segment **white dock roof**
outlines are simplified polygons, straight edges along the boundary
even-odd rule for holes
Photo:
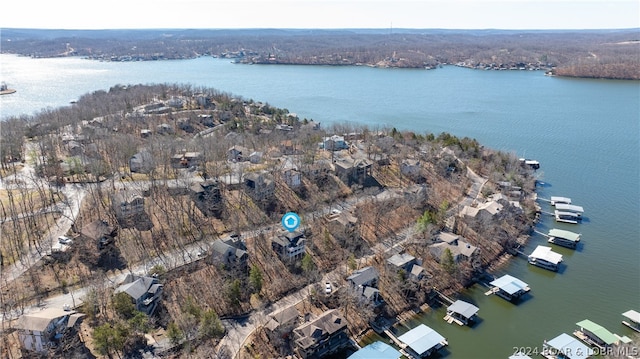
[[[583,207],[581,206],[574,205],[562,203],[556,203],[555,208],[559,211],[571,212],[578,213],[583,213],[584,211]]]
[[[640,313],[634,310],[629,310],[629,311],[622,313],[623,316],[636,323],[640,323]]]
[[[491,285],[497,287],[511,295],[516,293],[521,290],[525,290],[525,291],[529,289],[528,284],[510,275],[507,274],[489,283]]]
[[[560,353],[564,353],[566,358],[573,359],[585,359],[594,354],[593,350],[580,342],[577,338],[572,337],[566,333],[562,333],[562,334],[555,338],[545,343],[556,350]]]
[[[398,339],[409,346],[413,350],[420,355],[426,352],[445,340],[445,338],[433,329],[421,323],[420,325],[412,329],[406,333],[398,337]]]
[[[453,312],[460,314],[466,318],[470,318],[474,315],[479,311],[478,307],[470,303],[460,300],[458,300],[448,307],[447,310]]]
[[[565,203],[567,204],[571,204],[571,198],[558,196],[551,196],[550,200],[555,204]]]
[[[581,234],[565,230],[557,229],[553,228],[555,229],[550,229],[548,235],[552,237],[562,238],[570,241],[577,242],[580,240]]]
[[[552,247],[542,246],[540,245],[528,256],[538,259],[544,260],[550,263],[559,264],[562,260],[562,255],[558,253],[552,251]]]

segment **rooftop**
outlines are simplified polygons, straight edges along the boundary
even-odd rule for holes
[[[605,328],[587,319],[586,319],[575,324],[584,330],[585,330],[591,333],[596,336],[606,344],[609,345],[613,344],[619,341],[618,337]]]
[[[580,239],[580,234],[565,230],[557,229],[553,228],[555,229],[550,229],[548,235],[552,237],[562,238],[571,241],[578,242]]]
[[[421,323],[420,325],[412,329],[406,333],[398,337],[398,339],[407,345],[418,354],[422,354],[435,347],[446,339],[433,329]]]
[[[562,255],[558,253],[552,251],[552,247],[542,246],[540,245],[528,256],[538,259],[544,260],[550,263],[558,264],[558,263],[562,262]]]
[[[514,294],[521,290],[528,291],[529,289],[528,284],[514,277],[507,274],[489,283],[491,285],[499,288],[509,294]]]
[[[578,339],[571,336],[565,333],[563,333],[555,338],[547,342],[546,345],[558,351],[559,352],[568,354],[571,353],[572,355],[567,355],[567,358],[572,359],[585,359],[594,354],[593,350],[580,342]]]
[[[630,310],[621,314],[623,315],[623,316],[634,322],[639,323],[640,323],[640,313],[634,310]]]
[[[469,318],[476,314],[479,310],[478,307],[470,303],[460,300],[458,300],[447,308],[447,311],[455,312],[460,314],[466,318]]]
[[[402,354],[398,350],[383,342],[377,341],[366,346],[349,356],[348,359],[398,359],[402,357]]]

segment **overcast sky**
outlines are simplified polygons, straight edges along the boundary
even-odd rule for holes
[[[398,28],[490,29],[612,29],[640,27],[640,0],[634,0],[464,0],[349,0],[345,1],[329,0],[93,0],[16,0],[3,3],[0,12],[0,26],[7,28],[88,29],[171,28]]]

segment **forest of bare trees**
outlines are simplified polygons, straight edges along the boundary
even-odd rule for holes
[[[331,65],[364,65],[389,67],[434,68],[442,64],[463,64],[469,67],[502,69],[523,68],[553,70],[556,75],[580,77],[640,80],[640,46],[637,29],[564,31],[442,30],[397,29],[389,30],[104,30],[100,31],[3,29],[3,38],[12,40],[3,42],[2,52],[36,57],[79,56],[100,60],[119,61],[182,59],[206,55],[234,58],[243,63]]]

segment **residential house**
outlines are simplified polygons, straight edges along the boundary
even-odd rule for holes
[[[197,208],[207,217],[212,216],[218,217],[222,214],[223,208],[223,201],[222,194],[218,180],[210,180],[194,183],[190,188],[190,194],[193,201]]]
[[[112,242],[117,235],[117,229],[114,227],[109,225],[107,221],[101,220],[96,220],[86,225],[81,229],[80,234],[83,239],[95,242],[99,249],[101,249]]]
[[[401,163],[400,168],[401,174],[410,178],[415,179],[419,178],[421,174],[421,162],[416,159],[404,159]]]
[[[145,150],[142,150],[131,157],[129,161],[130,171],[133,173],[150,173],[154,169],[155,165],[151,153]]]
[[[251,153],[251,151],[247,148],[243,146],[235,145],[228,149],[227,154],[228,161],[235,162],[239,162],[248,161]]]
[[[242,242],[225,241],[218,239],[212,243],[212,259],[216,262],[222,263],[227,268],[231,268],[242,269],[246,268],[248,256],[246,248]]]
[[[415,257],[407,253],[399,253],[401,254],[396,254],[387,259],[387,263],[393,268],[397,270],[402,270],[406,272],[411,272],[412,266],[418,263]]]
[[[288,336],[296,326],[300,317],[299,312],[295,305],[282,309],[269,315],[267,324],[265,326],[268,330],[267,335],[274,339]]]
[[[135,217],[145,212],[145,200],[141,195],[129,190],[118,190],[112,196],[111,205],[116,217],[119,221],[126,221]]]
[[[173,134],[174,132],[174,130],[172,126],[168,124],[164,123],[159,125],[158,124],[156,131],[159,134]]]
[[[372,163],[365,159],[355,160],[351,158],[344,158],[335,162],[335,168],[336,174],[345,184],[350,185],[356,183],[362,185],[372,176]]]
[[[170,161],[173,168],[187,168],[198,165],[203,161],[201,152],[185,152],[181,154],[176,154],[172,156]]]
[[[288,232],[288,231],[280,234],[272,238],[272,249],[279,254],[281,258],[288,260],[292,260],[300,258],[304,255],[305,251],[306,239],[303,233],[298,231]]]
[[[469,217],[481,220],[490,220],[500,213],[503,207],[503,205],[496,201],[488,201],[481,204],[476,207],[466,206],[461,210],[460,215],[462,217]]]
[[[347,279],[352,289],[357,293],[365,300],[372,303],[376,307],[384,303],[380,295],[380,291],[376,288],[379,275],[374,267],[369,266],[356,271],[350,276]]]
[[[439,261],[446,248],[449,249],[456,263],[465,262],[471,263],[474,267],[478,267],[480,264],[479,252],[481,251],[477,247],[472,245],[462,237],[453,233],[441,232],[433,238],[433,242],[438,242],[429,246],[430,251],[434,256],[437,262]]]
[[[254,164],[257,164],[261,162],[263,157],[263,152],[255,151],[249,155],[249,161]]]
[[[319,179],[327,176],[336,169],[330,160],[321,160],[323,159],[314,161],[312,164],[303,167],[302,170],[305,175],[306,176],[314,180],[318,180]]]
[[[332,309],[323,313],[320,317],[298,327],[293,330],[295,351],[302,359],[315,358],[321,358],[338,352],[350,346],[350,340],[347,334],[347,323],[345,319],[341,317],[336,309]]]
[[[302,184],[302,175],[298,170],[296,166],[292,166],[283,169],[282,172],[283,180],[289,187],[294,189],[300,187]]]
[[[343,136],[333,135],[332,136],[324,138],[321,147],[326,150],[333,151],[337,151],[341,150],[346,149],[349,147]]]
[[[377,271],[373,266],[369,266],[355,271],[346,279],[353,288],[366,287],[364,286],[376,287],[379,276]]]
[[[282,140],[280,144],[280,150],[282,154],[287,155],[291,155],[295,154],[297,150],[296,147],[295,143],[291,140]]]
[[[128,274],[123,283],[115,291],[115,293],[124,292],[130,296],[137,310],[142,312],[149,316],[153,314],[156,309],[163,291],[163,285],[159,283],[158,279],[153,277],[139,276],[132,274]]]
[[[167,106],[169,106],[178,109],[182,109],[184,106],[186,102],[186,101],[184,98],[180,97],[173,97],[167,101]]]
[[[251,172],[244,175],[244,186],[245,190],[249,196],[255,200],[260,201],[268,199],[274,197],[275,187],[275,182],[271,179],[270,179],[266,173]]]
[[[140,129],[140,134],[141,138],[147,138],[151,136],[152,135],[152,131],[149,129],[142,129],[141,131]]]
[[[194,124],[192,122],[190,118],[186,117],[185,118],[181,118],[177,120],[177,126],[182,130],[188,133],[193,133],[195,130]]]
[[[64,335],[70,330],[77,330],[80,322],[84,314],[70,310],[66,310],[50,307],[39,311],[35,311],[21,316],[15,323],[13,327],[17,332],[20,343],[23,349],[30,352],[45,353],[51,348],[56,348]]]
[[[73,141],[69,141],[66,145],[66,148],[70,156],[81,156],[83,153],[83,147],[81,143],[71,140]]]

